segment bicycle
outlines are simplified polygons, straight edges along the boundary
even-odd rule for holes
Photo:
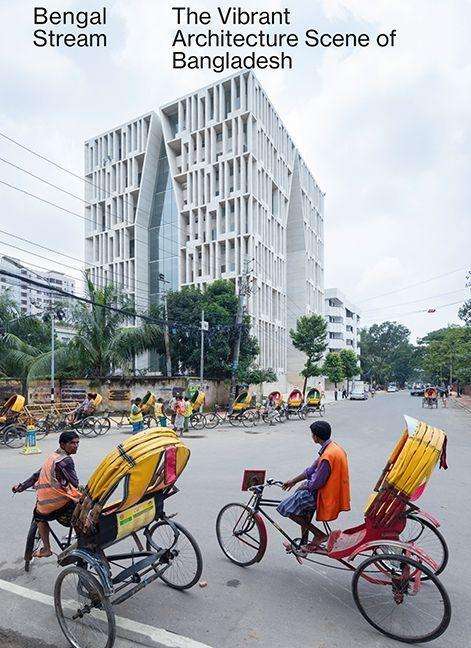
[[[302,539],[291,537],[264,509],[277,507],[281,500],[264,498],[264,488],[283,485],[282,481],[271,479],[265,480],[265,471],[247,471],[244,475],[242,490],[250,491],[251,497],[247,504],[233,502],[225,505],[219,512],[216,523],[217,540],[224,555],[234,564],[245,567],[259,563],[264,557],[269,542],[265,519],[287,540],[284,544],[288,555],[294,556],[300,564],[304,561],[351,572],[353,597],[360,614],[377,630],[388,637],[409,643],[429,641],[444,633],[450,622],[451,606],[448,594],[437,576],[446,567],[447,551],[440,564],[429,550],[424,551],[421,537],[424,530],[433,527],[417,514],[417,507],[404,507],[406,531],[410,521],[419,525],[419,531],[415,530],[403,537],[386,525],[377,527],[365,524],[343,531],[333,531],[327,522],[322,522],[327,538],[326,543],[307,549]],[[394,614],[400,605],[404,623],[397,626]],[[430,612],[427,608],[431,595],[434,607]],[[416,600],[420,593],[425,600],[417,606]],[[339,565],[329,564],[326,560],[338,561]],[[436,536],[444,543],[443,537],[437,532]],[[356,559],[361,559],[360,564],[353,564]],[[424,618],[424,608],[428,614]]]
[[[212,412],[204,414],[205,424],[205,428],[212,429],[221,424],[229,423],[231,425],[236,427],[242,425],[245,427],[252,427],[256,425],[256,416],[253,410],[247,410],[240,412],[233,412],[231,413],[227,410],[219,410],[216,405]]]

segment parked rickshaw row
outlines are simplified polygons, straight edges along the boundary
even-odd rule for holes
[[[305,398],[299,389],[293,389],[285,400],[280,391],[273,391],[261,403],[257,403],[253,395],[247,389],[240,392],[231,407],[220,408],[216,405],[209,411],[204,412],[205,392],[193,387],[185,396],[164,400],[149,392],[141,399],[133,399],[130,412],[111,413],[102,409],[102,395],[90,391],[81,403],[74,402],[26,405],[23,395],[13,395],[0,408],[0,441],[11,448],[21,448],[25,442],[28,424],[33,424],[36,430],[36,436],[39,440],[53,431],[58,432],[71,429],[86,437],[105,435],[113,425],[119,428],[133,426],[137,422],[141,423],[137,430],[158,426],[166,426],[169,421],[175,427],[175,420],[179,414],[183,417],[183,425],[199,431],[204,428],[213,429],[222,423],[250,428],[260,423],[272,425],[294,418],[304,419],[311,414],[323,415],[325,411],[322,392],[316,388],[309,389]]]

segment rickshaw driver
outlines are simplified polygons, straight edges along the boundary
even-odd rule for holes
[[[79,436],[74,430],[62,432],[59,438],[59,448],[47,458],[41,469],[33,474],[25,482],[12,486],[13,493],[21,492],[31,487],[35,488],[37,495],[36,504],[33,515],[36,522],[43,546],[32,555],[37,558],[43,558],[51,556],[49,521],[60,519],[65,523],[70,522],[77,501],[81,495],[78,489],[79,482],[76,474],[74,462],[71,455],[76,454],[79,443]]]
[[[341,511],[350,511],[350,495],[348,461],[345,450],[335,442],[331,440],[331,428],[329,422],[320,420],[311,424],[310,428],[314,443],[320,445],[319,456],[312,465],[300,474],[284,483],[282,489],[289,491],[296,483],[303,482],[295,493],[284,500],[278,505],[277,510],[280,514],[291,519],[301,526],[303,547],[306,551],[315,550],[327,539],[326,535],[311,522],[314,511],[318,521],[328,522],[336,519]],[[312,541],[308,543],[308,536],[310,530],[314,536]],[[291,545],[286,542],[285,547],[289,553],[292,549]]]

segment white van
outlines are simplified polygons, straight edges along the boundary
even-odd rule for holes
[[[395,382],[391,382],[388,384],[387,391],[388,392],[396,392],[397,390],[397,385]]]
[[[367,400],[367,394],[364,383],[363,381],[354,381],[352,387],[350,394],[350,400]]]

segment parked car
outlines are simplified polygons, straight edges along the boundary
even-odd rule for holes
[[[388,382],[387,392],[396,392],[397,390],[397,384],[394,382],[390,382],[389,384]]]
[[[354,381],[352,387],[349,398],[352,400],[367,400],[367,392],[363,381]]]
[[[414,383],[410,391],[410,395],[413,396],[424,396],[424,392],[425,388],[423,384],[419,383]]]

